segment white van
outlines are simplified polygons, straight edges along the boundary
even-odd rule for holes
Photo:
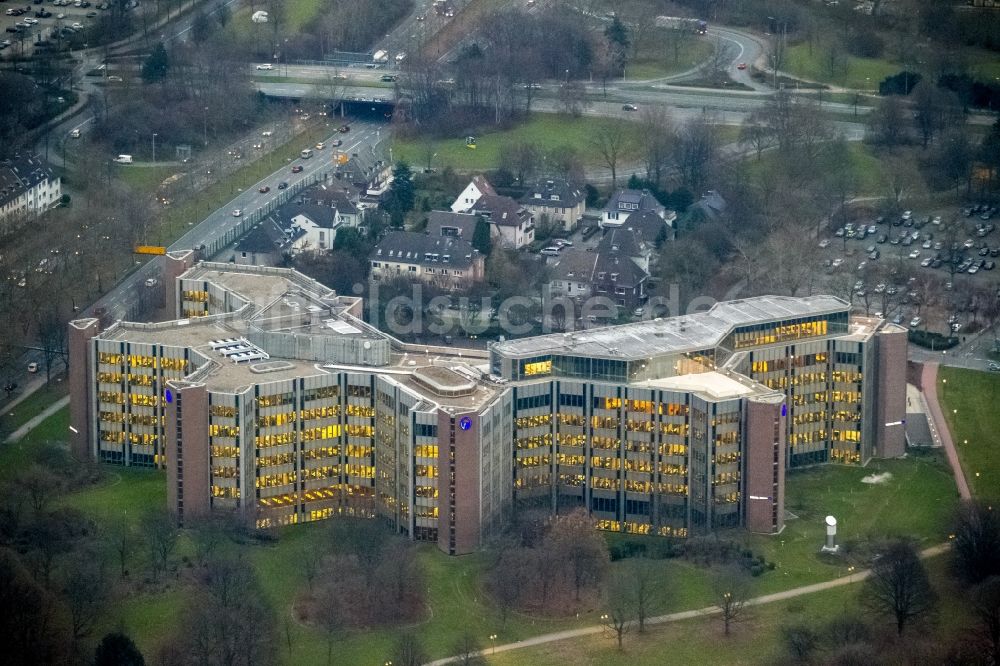
[[[312,157],[313,155],[313,150],[309,148],[305,149],[303,149],[300,154],[301,159],[308,159]]]
[[[133,164],[133,156],[125,154],[120,154],[113,160],[117,163],[124,164]]]

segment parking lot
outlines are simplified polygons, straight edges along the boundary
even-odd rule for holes
[[[94,2],[90,0],[50,0],[38,1],[18,0],[14,2],[0,0],[0,25],[4,34],[0,37],[0,56],[5,51],[18,54],[23,45],[25,52],[37,47],[39,40],[43,43],[52,42],[60,31],[68,35],[75,31],[80,31],[93,23],[110,5],[106,2]]]
[[[970,324],[976,324],[982,303],[975,300],[982,293],[997,297],[996,264],[1000,255],[1000,234],[996,230],[997,207],[984,204],[968,204],[960,208],[927,213],[908,210],[893,216],[878,216],[837,227],[818,241],[822,259],[832,290],[837,293],[836,285],[849,284],[850,298],[855,305],[906,326],[956,334],[969,330]]]

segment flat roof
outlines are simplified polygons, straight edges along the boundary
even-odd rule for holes
[[[572,332],[531,337],[497,343],[491,348],[504,356],[525,357],[548,354],[629,359],[636,359],[674,352],[693,351],[715,347],[735,328],[750,324],[850,311],[850,304],[834,296],[818,295],[808,297],[764,296],[717,303],[706,311],[686,315]]]
[[[714,371],[708,371],[633,383],[638,387],[699,393],[715,400],[731,399],[756,394],[772,393],[773,391],[745,377],[738,375],[739,380],[733,376]]]
[[[187,279],[208,281],[247,299],[259,308],[264,307],[288,294],[295,293],[309,295],[316,299],[331,300],[337,296],[335,291],[295,271],[290,270],[207,262],[200,262],[181,275],[179,279]]]

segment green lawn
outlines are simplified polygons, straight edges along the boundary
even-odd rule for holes
[[[394,159],[408,162],[420,170],[427,166],[428,157],[436,153],[432,160],[432,166],[439,169],[448,166],[458,170],[477,170],[494,168],[499,164],[502,147],[520,143],[532,145],[544,152],[566,147],[573,147],[579,150],[586,164],[593,165],[602,164],[598,151],[591,147],[594,135],[602,127],[623,121],[594,117],[573,118],[563,115],[535,113],[530,120],[511,129],[496,131],[486,130],[476,134],[477,146],[474,150],[467,147],[464,138],[447,139],[432,141],[429,145],[421,139],[394,138],[392,147]],[[619,161],[619,166],[636,160],[640,152],[637,144],[639,137],[639,125],[628,121],[627,126],[632,138],[632,146]]]
[[[957,492],[949,469],[942,455],[936,452],[911,452],[907,459],[873,460],[865,468],[831,465],[794,471],[786,477],[786,510],[797,517],[787,520],[785,530],[777,536],[752,535],[748,538],[751,550],[778,564],[775,571],[759,579],[758,592],[769,592],[844,575],[850,559],[821,556],[819,550],[824,541],[825,529],[823,519],[830,514],[838,519],[838,542],[847,549],[855,551],[867,541],[897,536],[906,536],[914,539],[921,549],[947,540],[947,524],[957,501]],[[887,472],[893,476],[885,483],[874,484],[861,483],[862,477]]]
[[[33,462],[35,454],[40,444],[53,441],[57,442],[65,441],[68,433],[69,419],[69,410],[67,406],[45,420],[18,442],[14,443],[0,443],[0,480],[9,479]]]
[[[0,405],[0,432],[9,432],[19,427],[38,414],[55,401],[67,394],[66,381],[56,381],[60,378],[53,377],[52,382],[36,391],[12,409]]]
[[[660,40],[655,40],[655,47],[644,49],[634,61],[630,61],[626,68],[626,78],[631,81],[662,78],[690,70],[707,60],[713,52],[715,45],[710,39],[693,35],[682,36],[682,43],[675,60],[673,48],[667,49],[662,48]]]
[[[861,142],[849,142],[848,148],[855,177],[856,187],[855,196],[872,195],[883,195],[886,191],[886,179],[881,162],[871,147]],[[772,150],[763,153],[759,162],[755,153],[748,154],[745,161],[746,171],[752,177],[767,177],[780,157],[777,152]]]
[[[1000,400],[1000,373],[992,373],[941,366],[938,375],[938,394],[967,479],[974,495],[992,498],[1000,497],[1000,411],[996,408]]]
[[[861,90],[875,90],[883,79],[900,71],[902,66],[884,59],[858,58],[847,54],[845,67],[832,74],[826,63],[826,48],[814,47],[810,55],[807,43],[788,47],[784,70],[795,76],[805,79]]]
[[[302,27],[316,17],[325,4],[324,0],[285,0],[284,4],[285,8],[286,32],[291,33],[296,33],[300,31]]]
[[[180,166],[161,166],[153,167],[122,165],[115,165],[115,174],[117,178],[131,187],[143,193],[154,194],[165,179],[182,171]]]
[[[717,664],[738,665],[788,663],[781,636],[782,626],[805,623],[815,629],[842,614],[857,615],[867,612],[859,603],[860,582],[747,609],[733,628],[730,636],[725,636],[719,616],[707,617],[651,626],[644,635],[633,632],[625,635],[623,651],[618,651],[614,637],[610,632],[487,656],[487,663],[493,666],[563,666],[570,663],[585,666],[675,666],[693,664]],[[943,637],[951,637],[967,629],[969,623],[968,608],[949,575],[946,557],[937,557],[925,561],[932,583],[939,595],[940,605],[933,630]],[[883,621],[872,618],[872,628],[878,632]]]

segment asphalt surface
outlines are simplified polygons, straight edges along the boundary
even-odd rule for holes
[[[344,142],[341,147],[334,149],[314,150],[314,157],[307,159],[295,159],[244,190],[195,225],[180,239],[169,246],[168,251],[192,249],[202,244],[208,244],[223,237],[241,222],[242,217],[234,217],[233,211],[240,208],[243,216],[249,215],[277,198],[283,192],[276,188],[281,181],[289,183],[289,187],[332,169],[331,158],[335,150],[350,153],[373,150],[382,138],[381,126],[373,123],[347,120],[351,127],[350,133],[342,134],[333,129],[325,141],[328,145],[333,139],[340,138]],[[156,279],[158,289],[162,284],[162,260],[154,260],[146,263],[125,278],[83,313],[82,317],[93,316],[97,308],[106,308],[107,315],[113,320],[130,318],[129,314],[142,303],[146,279]],[[291,166],[302,165],[303,171],[296,174],[291,173]],[[265,184],[271,188],[269,193],[261,193],[258,189]],[[304,144],[301,148],[315,148]]]

